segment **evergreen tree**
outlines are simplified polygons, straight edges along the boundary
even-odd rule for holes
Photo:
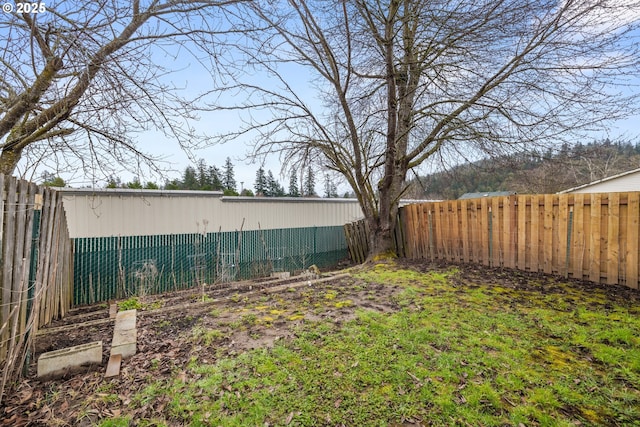
[[[172,179],[174,180],[168,181],[166,182],[164,188],[167,190],[178,190],[182,187],[182,183],[178,180],[176,179]],[[109,188],[111,187],[106,187]]]
[[[298,185],[298,181],[296,171],[292,171],[290,177],[288,193],[289,198],[290,197],[300,197],[300,190]]]
[[[324,192],[325,190],[324,197],[327,198],[334,198],[338,197],[336,185],[332,182],[328,174],[325,174],[324,181]]]
[[[224,195],[227,196],[237,196],[239,195],[237,191],[234,189],[224,189],[223,192]]]
[[[197,166],[197,179],[199,187],[198,189],[207,191],[212,189],[211,186],[211,182],[210,182],[206,163],[205,163],[204,159],[199,159]]]
[[[189,190],[199,190],[199,184],[196,171],[192,166],[187,166],[184,171],[183,175],[182,184],[182,189]]]
[[[42,178],[43,180],[42,185],[52,187],[65,187],[65,181],[59,176],[57,176],[50,172],[46,171],[42,173]]]
[[[221,173],[218,167],[214,166],[210,166],[208,169],[208,181],[211,187],[211,190],[216,191],[221,191],[225,189],[222,183],[221,177]]]
[[[260,167],[256,173],[256,179],[254,184],[255,196],[268,196],[268,185],[266,176],[263,167]]]
[[[232,190],[234,193],[236,190],[236,183],[234,175],[234,168],[230,158],[227,157],[224,168],[223,182],[223,186],[225,190]]]
[[[123,187],[123,185],[120,178],[118,177],[116,177],[110,176],[107,182],[106,188],[119,188]]]
[[[267,176],[267,184],[269,196],[274,197],[281,197],[285,195],[284,188],[280,184],[275,178],[271,170],[269,170]]]
[[[315,175],[311,167],[312,166],[308,166],[307,174],[305,178],[303,194],[306,197],[311,197],[316,196],[315,187]]]
[[[106,188],[120,188],[122,185],[122,183],[119,177],[108,176],[110,177],[108,178]]]
[[[127,183],[126,186],[127,188],[132,189],[142,189],[143,187],[139,179],[139,178],[135,177],[133,181]]]

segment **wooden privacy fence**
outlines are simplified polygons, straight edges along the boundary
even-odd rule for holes
[[[345,239],[346,239],[349,251],[349,255],[352,261],[358,263],[364,263],[366,260],[369,253],[369,233],[366,221],[364,220],[360,220],[355,222],[345,224],[344,227]]]
[[[524,195],[413,204],[401,208],[400,215],[404,238],[404,256],[411,258],[422,258],[481,263],[490,266],[500,266],[588,280],[596,283],[621,284],[637,289],[639,284],[640,192],[626,193],[541,195]]]
[[[347,223],[343,227],[348,248],[349,256],[353,262],[362,263],[366,261],[369,254],[369,228],[365,219],[362,219],[351,223]],[[402,231],[402,225],[398,223],[392,234],[392,241],[393,248],[400,257],[404,254],[403,245],[404,247],[404,239]]]
[[[19,375],[38,327],[44,326],[54,319],[63,316],[70,307],[73,287],[73,250],[60,194],[54,190],[0,174],[0,188],[2,195],[0,202],[2,217],[0,224],[0,285],[0,366],[3,370],[0,385],[0,401],[4,392],[5,383]]]

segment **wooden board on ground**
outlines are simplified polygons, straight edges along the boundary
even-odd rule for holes
[[[105,375],[105,378],[109,378],[117,376],[120,374],[120,370],[122,359],[122,354],[111,354],[108,363]]]

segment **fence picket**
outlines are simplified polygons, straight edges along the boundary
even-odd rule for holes
[[[489,227],[489,211],[488,207],[487,198],[482,198],[480,201],[480,212],[478,216],[480,232],[479,236],[481,240],[481,254],[480,256],[484,265],[490,265],[490,259],[489,242],[490,238]]]
[[[529,265],[527,263],[527,253],[531,252],[526,249],[530,246],[530,231],[531,227],[530,222],[530,215],[527,215],[528,210],[527,205],[528,196],[520,195],[516,198],[517,204],[517,213],[516,222],[504,228],[510,233],[514,233],[517,229],[517,241],[518,245],[516,267],[522,271],[529,269]],[[507,247],[507,251],[512,249]]]
[[[568,278],[568,264],[569,258],[571,237],[569,234],[569,194],[561,194],[558,199],[558,209],[559,213],[558,222],[558,232],[557,257],[558,267],[557,272],[563,276]]]
[[[414,227],[414,223],[417,223],[416,214],[417,205],[411,205],[412,209],[402,210],[398,213],[403,231],[402,239],[403,237],[404,252],[404,256],[411,258],[421,257],[417,250],[417,244],[418,234]]]
[[[489,211],[491,226],[491,242],[490,246],[491,254],[491,261],[490,265],[496,267],[501,266],[504,260],[502,256],[504,248],[504,243],[506,242],[504,232],[504,224],[500,221],[503,210],[500,207],[500,198],[493,198],[490,200]]]
[[[452,225],[451,241],[452,251],[452,261],[459,261],[461,258],[461,249],[460,226],[459,201],[454,200],[450,202],[450,207],[451,211],[450,213]]]
[[[553,231],[554,227],[554,205],[553,201],[554,197],[553,195],[545,195],[542,199],[544,204],[543,215],[543,240],[542,244],[543,250],[543,271],[545,274],[549,274],[553,273],[554,261],[554,248],[558,246],[554,246],[554,235]]]
[[[516,199],[515,197],[504,197],[502,200],[502,208],[496,216],[497,218],[502,212],[502,221],[500,221],[502,227],[502,231],[501,235],[502,243],[501,245],[503,254],[503,264],[505,267],[514,268],[516,264],[517,252],[515,249],[515,243],[518,237],[515,226],[517,224]]]
[[[589,241],[590,247],[589,280],[595,282],[599,282],[601,277],[601,232],[602,198],[601,194],[592,194],[590,202],[590,237]]]
[[[574,231],[574,237],[572,250],[574,254],[574,258],[573,277],[578,278],[582,278],[584,275],[585,267],[585,260],[588,256],[587,251],[587,238],[585,218],[587,218],[587,213],[584,200],[584,194],[576,194],[574,200],[574,219],[573,223]]]
[[[539,253],[541,245],[540,242],[540,220],[539,197],[534,194],[531,198],[531,226],[530,267],[531,271],[539,271],[540,267],[539,258]]]
[[[470,259],[469,254],[469,224],[468,220],[469,216],[469,212],[467,200],[460,200],[460,211],[461,227],[460,231],[462,251],[462,262],[469,262]]]
[[[620,228],[620,197],[619,193],[613,193],[609,195],[608,208],[607,241],[607,258],[606,262],[607,270],[606,274],[607,278],[607,284],[613,285],[618,283],[619,279],[619,273],[620,255],[619,250]]]
[[[630,193],[628,196],[627,225],[626,254],[625,258],[626,262],[625,283],[628,287],[638,289],[638,272],[639,254],[640,228],[640,193]]]
[[[6,191],[6,197],[3,222],[4,222],[2,257],[2,288],[1,315],[2,325],[6,322],[13,323],[9,317],[10,310],[13,300],[13,295],[17,290],[18,282],[13,282],[13,272],[16,261],[13,256],[14,249],[13,244],[15,239],[17,189],[17,180],[13,177],[9,177],[5,182],[7,186]],[[0,336],[0,360],[4,360],[7,356],[10,342],[11,332],[11,328],[6,328]],[[17,311],[14,315],[18,315]]]
[[[69,296],[73,285],[72,246],[61,201],[56,192],[13,177],[6,177],[0,174],[0,209],[2,216],[0,227],[0,250],[2,269],[0,276],[2,283],[0,314],[0,325],[4,325],[0,333],[0,362],[4,362],[2,377],[9,380],[0,386],[0,399],[4,392],[4,384],[12,384],[22,371],[20,364],[24,360],[39,327],[64,314],[71,304]],[[49,272],[48,266],[53,256],[66,265],[64,269],[61,264]],[[59,209],[49,209],[52,198],[58,200]],[[56,241],[50,240],[55,231]]]

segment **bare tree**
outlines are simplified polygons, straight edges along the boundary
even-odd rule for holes
[[[640,164],[640,155],[636,154],[635,149],[630,141],[622,139],[613,142],[608,139],[602,141],[594,141],[587,145],[578,144],[571,148],[564,145],[559,153],[548,151],[529,158],[516,159],[511,169],[512,173],[506,187],[520,193],[554,193],[603,179],[638,168]],[[531,159],[538,160],[531,163]]]
[[[142,151],[133,136],[139,131],[156,130],[174,139],[185,149],[192,148],[205,138],[194,131],[190,121],[195,119],[196,108],[183,89],[172,84],[166,77],[172,71],[189,66],[173,62],[182,50],[191,52],[193,61],[215,72],[217,52],[216,37],[228,30],[223,23],[224,7],[239,0],[159,0],[122,2],[107,0],[85,2],[79,1],[56,0],[41,3],[36,13],[3,13],[0,17],[1,51],[0,60],[0,173],[13,174],[21,159],[28,158],[33,162],[51,160],[55,169],[66,163],[90,173],[103,168],[108,176],[116,166],[127,164],[135,168],[142,163],[155,167],[160,157],[161,147],[151,153]]]
[[[640,6],[637,1],[575,0],[353,0],[257,0],[246,4],[237,18],[239,28],[255,30],[235,49],[244,53],[244,61],[235,63],[239,77],[249,68],[268,73],[272,78],[269,87],[238,77],[236,85],[225,87],[236,96],[243,91],[247,96],[242,104],[229,104],[225,108],[250,110],[245,128],[225,136],[232,139],[249,134],[256,136],[255,155],[279,152],[285,165],[295,167],[321,159],[325,167],[340,172],[352,188],[370,225],[372,257],[392,252],[391,236],[396,220],[399,200],[405,191],[407,172],[427,161],[501,153],[535,144],[570,140],[573,134],[596,129],[610,119],[627,116],[636,106],[637,93],[625,92],[626,79],[638,73],[637,17]],[[305,87],[291,77],[291,70],[298,71],[298,79],[311,76]]]

